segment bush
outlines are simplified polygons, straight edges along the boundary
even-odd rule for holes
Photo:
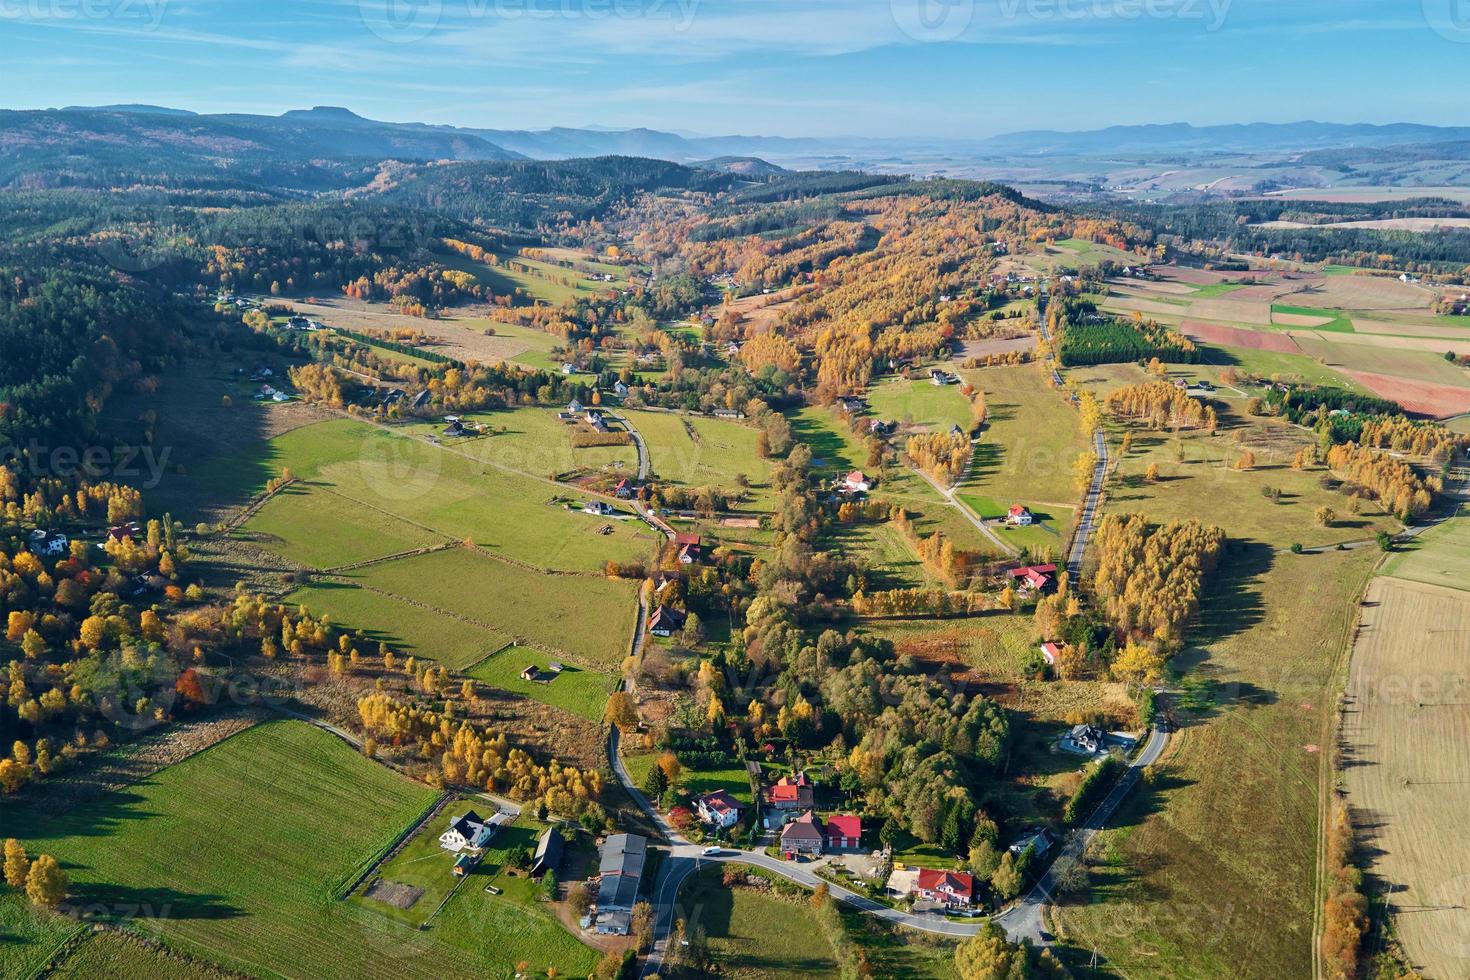
[[[1291,554],[1302,554],[1304,549],[1302,544],[1299,542],[1293,542],[1290,547]]]
[[[1088,774],[1064,808],[1063,817],[1066,823],[1075,824],[1081,821],[1105,794],[1124,767],[1123,762],[1114,755],[1105,759]]]

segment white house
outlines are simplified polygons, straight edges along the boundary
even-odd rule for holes
[[[498,811],[487,820],[482,819],[475,811],[471,810],[451,821],[448,829],[438,838],[443,849],[456,852],[466,849],[480,849],[486,846],[494,837],[500,827],[511,822],[513,818]]]
[[[1017,504],[1010,507],[1006,519],[1007,525],[1020,526],[1030,526],[1034,524],[1034,516],[1026,506]]]
[[[701,820],[709,826],[719,829],[729,829],[739,822],[745,807],[728,792],[722,788],[705,794],[697,798],[695,806]]]
[[[612,506],[604,501],[596,500],[591,500],[586,503],[583,508],[584,513],[596,516],[609,516],[615,513]]]

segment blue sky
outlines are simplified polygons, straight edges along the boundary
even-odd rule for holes
[[[1470,124],[1470,0],[0,0],[1,106],[13,108],[143,101],[203,111],[279,112],[319,104],[343,105],[372,118],[506,128],[564,125],[643,126],[718,134],[913,136],[979,136],[1030,128],[1086,129],[1115,124],[1186,121],[1199,124],[1299,120]]]

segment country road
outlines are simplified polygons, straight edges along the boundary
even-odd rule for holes
[[[1052,864],[1022,900],[994,920],[1004,929],[1009,939],[1015,942],[1026,939],[1039,946],[1050,944],[1050,938],[1043,928],[1043,910],[1056,890],[1056,882],[1066,870],[1079,861],[1096,834],[1102,829],[1140,777],[1143,769],[1157,761],[1163,754],[1170,737],[1166,722],[1159,719],[1151,729],[1148,741],[1110,793],[1068,839],[1054,859]]]
[[[1073,583],[1080,581],[1084,556],[1088,542],[1096,521],[1096,513],[1101,499],[1103,485],[1109,460],[1107,446],[1103,432],[1094,432],[1094,450],[1098,457],[1091,482],[1079,517],[1067,563],[1069,578]]]
[[[661,970],[669,939],[678,915],[677,895],[685,882],[704,862],[749,864],[808,888],[826,883],[833,898],[857,910],[896,925],[950,938],[966,938],[978,933],[987,919],[957,922],[940,915],[910,913],[895,909],[817,876],[811,866],[785,861],[762,852],[723,846],[717,855],[704,855],[702,846],[692,843],[671,827],[630,779],[618,753],[618,735],[615,727],[609,734],[608,749],[614,772],[630,795],[671,843],[662,862],[652,896],[655,919],[653,950],[647,956],[641,977],[653,977]],[[1101,830],[1137,781],[1143,768],[1159,760],[1167,744],[1170,733],[1162,720],[1150,729],[1148,741],[1112,790],[1065,843],[1050,866],[1027,895],[1012,908],[993,918],[1014,942],[1026,937],[1039,946],[1050,942],[1042,927],[1042,910],[1054,892],[1057,876],[1080,858],[1097,832]]]

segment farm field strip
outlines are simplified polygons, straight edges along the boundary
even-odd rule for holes
[[[1341,734],[1345,759],[1341,775],[1352,810],[1366,830],[1373,871],[1391,890],[1388,900],[1396,931],[1412,962],[1430,977],[1470,975],[1470,911],[1463,900],[1470,877],[1470,815],[1466,777],[1470,770],[1470,705],[1464,697],[1463,678],[1470,651],[1470,592],[1380,576],[1371,583],[1365,598],[1346,696],[1348,701]]]

